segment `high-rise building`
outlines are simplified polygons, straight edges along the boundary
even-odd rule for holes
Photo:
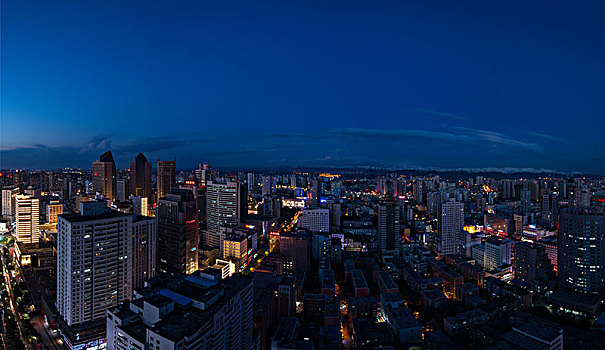
[[[132,215],[109,210],[105,201],[86,201],[80,203],[80,214],[63,214],[58,216],[57,237],[57,309],[61,317],[68,326],[104,319],[107,309],[117,306],[121,301],[131,298],[132,292]]]
[[[132,222],[132,244],[133,288],[140,288],[144,286],[144,281],[156,276],[157,260],[157,218],[135,215]]]
[[[489,269],[493,269],[499,267],[503,265],[511,265],[512,245],[512,241],[493,237],[486,240],[485,245],[485,268]]]
[[[142,197],[138,196],[138,197],[131,196],[130,200],[132,204],[132,210],[133,214],[137,215],[148,216],[149,214],[149,205],[148,198],[146,197]]]
[[[106,329],[108,350],[149,349],[160,350],[201,350],[205,349],[222,350],[238,349],[243,350],[255,349],[256,342],[253,337],[254,325],[254,314],[253,310],[254,296],[252,278],[248,276],[238,275],[216,282],[199,276],[190,276],[175,275],[150,282],[145,294],[139,295],[135,301],[110,310],[107,314]]]
[[[297,232],[282,232],[280,235],[280,239],[279,243],[280,247],[280,253],[284,258],[284,271],[287,273],[293,273],[297,271],[309,271],[309,252],[310,248],[309,235],[307,231],[299,231]]]
[[[262,195],[264,196],[271,195],[275,194],[276,190],[276,178],[273,176],[263,176],[262,179]]]
[[[416,180],[413,185],[413,196],[414,200],[418,203],[423,203],[424,197],[424,182],[421,180]]]
[[[206,182],[211,179],[209,179],[209,175],[212,167],[208,164],[198,164],[198,167],[195,171],[195,176],[198,181],[199,186],[206,186]]]
[[[512,180],[502,180],[502,198],[505,199],[512,199],[514,196],[514,184]]]
[[[464,204],[456,201],[443,202],[439,207],[438,219],[437,246],[438,252],[442,255],[455,254],[457,250],[457,239],[458,233],[464,228]]]
[[[139,196],[149,198],[151,197],[151,189],[152,167],[151,163],[147,161],[146,157],[140,152],[136,157],[134,162],[130,162],[130,171],[131,175],[130,182],[130,193],[136,196]]]
[[[522,189],[520,193],[520,198],[521,202],[520,205],[520,209],[523,215],[528,215],[531,211],[531,191],[528,189]]]
[[[110,201],[116,201],[116,186],[117,174],[115,162],[111,151],[107,151],[101,155],[99,160],[92,163],[93,177],[93,190],[104,195],[105,198]]]
[[[125,202],[129,196],[130,191],[129,186],[129,180],[127,179],[120,179],[116,181],[116,201],[121,202]]]
[[[578,292],[605,295],[605,215],[592,208],[580,207],[564,209],[560,216],[558,260],[559,283],[560,287],[571,289]]]
[[[4,187],[2,190],[2,217],[11,221],[14,222],[15,218],[16,201],[15,199],[19,192],[19,188],[16,186],[9,187]]]
[[[39,230],[39,226],[40,204],[39,199],[24,195],[17,195],[15,199],[16,203],[16,238],[17,242],[28,243],[38,243],[40,237]]]
[[[384,253],[393,253],[398,254],[400,243],[400,230],[401,208],[392,197],[385,197],[378,205],[378,224],[377,228],[378,248]]]
[[[515,279],[523,282],[533,288],[538,282],[547,282],[552,274],[552,267],[545,246],[526,242],[516,242],[514,248],[514,257],[513,266]]]
[[[173,188],[172,191],[163,198],[159,199],[157,208],[158,228],[158,268],[159,272],[176,273],[184,273],[189,274],[198,270],[198,263],[199,232],[198,228],[196,202],[190,189]]]
[[[63,204],[58,201],[50,201],[50,202],[46,207],[46,219],[47,223],[52,224],[57,224],[58,220],[58,215],[63,214]]]
[[[314,232],[329,232],[330,222],[330,213],[329,209],[303,209],[298,222],[298,227]]]
[[[244,183],[236,182],[231,182],[221,183],[209,181],[207,185],[206,202],[207,230],[213,234],[219,234],[221,226],[237,226],[247,216],[247,189]]]
[[[248,193],[252,194],[253,193],[255,192],[255,174],[253,173],[248,173],[247,175],[247,179]]]
[[[310,201],[308,205],[312,208],[318,208],[320,203],[320,194],[321,196],[320,181],[317,179],[312,179],[309,183],[310,187],[309,188],[308,196]]]
[[[163,198],[170,193],[172,188],[176,186],[176,160],[170,161],[164,161],[158,160],[157,165],[157,198],[159,203],[159,199]]]

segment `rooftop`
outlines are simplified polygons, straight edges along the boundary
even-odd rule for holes
[[[82,215],[78,213],[61,214],[57,216],[62,218],[71,223],[80,222],[96,221],[97,220],[117,218],[133,216],[129,214],[113,210],[109,210],[101,214],[92,216],[88,215]]]

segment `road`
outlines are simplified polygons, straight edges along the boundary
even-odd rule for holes
[[[44,320],[41,316],[37,316],[32,319],[32,324],[36,330],[41,336],[42,343],[43,343],[46,349],[53,350],[62,350],[66,349],[60,342],[59,336],[51,331],[49,331],[48,327],[45,325]]]
[[[5,280],[6,288],[9,294],[10,298],[9,302],[11,311],[15,317],[16,322],[19,332],[19,336],[22,342],[26,347],[28,349],[32,349],[32,345],[27,342],[23,336],[22,324],[22,320],[20,314],[15,306],[14,294],[11,286],[11,282],[12,278],[8,271],[6,261],[5,263],[4,254],[0,253],[2,261],[3,268],[3,272]]]

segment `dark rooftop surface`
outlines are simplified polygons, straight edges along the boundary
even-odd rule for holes
[[[69,222],[83,222],[99,220],[103,219],[107,219],[125,217],[131,216],[133,214],[129,214],[113,210],[108,211],[101,214],[92,216],[88,215],[82,215],[78,213],[60,214],[58,216],[63,218]]]

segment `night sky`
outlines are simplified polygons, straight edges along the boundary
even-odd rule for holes
[[[465,168],[524,168],[605,173],[605,3],[568,1],[265,1],[134,1],[2,0],[1,167],[41,169],[74,166],[88,168],[106,148],[113,151],[119,167],[126,167],[138,152],[144,152],[149,160],[176,156],[179,168],[193,168],[199,161],[219,167],[262,168],[308,167]]]

